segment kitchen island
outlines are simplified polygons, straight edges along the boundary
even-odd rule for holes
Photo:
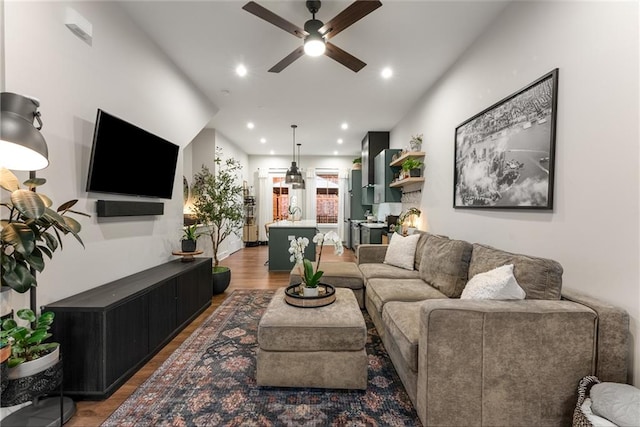
[[[268,250],[269,258],[269,271],[290,271],[295,264],[289,260],[291,255],[288,251],[291,239],[301,237],[305,237],[309,239],[309,244],[305,250],[305,258],[315,262],[316,252],[316,246],[312,241],[317,232],[317,224],[315,220],[307,220],[293,221],[283,220],[269,225],[269,246]]]

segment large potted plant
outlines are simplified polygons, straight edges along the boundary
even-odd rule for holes
[[[0,238],[0,251],[2,271],[1,285],[9,287],[22,294],[38,283],[31,269],[41,273],[45,266],[44,256],[51,259],[54,251],[62,247],[62,235],[71,234],[85,247],[79,235],[81,225],[67,214],[72,213],[86,216],[90,215],[70,209],[76,204],[78,200],[72,200],[62,204],[55,211],[50,207],[54,204],[46,195],[32,191],[47,181],[42,178],[29,179],[23,183],[28,189],[21,189],[17,177],[6,168],[0,168],[0,187],[11,194],[8,201],[0,203],[7,213],[2,214]]]
[[[217,146],[215,160],[215,173],[212,173],[205,165],[194,177],[192,188],[193,200],[193,212],[199,222],[205,226],[202,233],[210,236],[213,252],[213,293],[223,293],[229,285],[231,278],[230,268],[219,265],[218,252],[223,241],[232,234],[240,236],[239,231],[242,227],[244,222],[244,216],[242,192],[241,178],[239,174],[242,167],[236,159],[230,158],[223,160],[221,148]]]

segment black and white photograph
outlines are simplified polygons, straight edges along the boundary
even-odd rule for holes
[[[553,188],[558,69],[554,69],[523,89],[511,95],[464,122],[455,129],[455,140],[454,208],[553,209]]]

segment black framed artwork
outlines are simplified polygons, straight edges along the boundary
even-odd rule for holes
[[[557,109],[558,69],[554,69],[519,91],[505,98],[459,125],[455,131],[454,177],[454,208],[540,209],[549,211],[553,207],[555,134]]]

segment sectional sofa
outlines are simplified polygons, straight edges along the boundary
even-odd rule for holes
[[[629,319],[625,311],[577,292],[562,290],[562,267],[554,260],[511,253],[484,245],[421,232],[407,251],[401,238],[386,245],[360,245],[357,250],[357,262],[365,283],[365,306],[424,425],[546,426],[551,425],[570,425],[580,379],[587,375],[595,375],[602,381],[627,382]],[[475,283],[508,265],[525,299],[490,299],[460,298],[473,277]],[[396,266],[399,253],[405,255],[404,266]],[[390,245],[393,252],[386,253]]]

